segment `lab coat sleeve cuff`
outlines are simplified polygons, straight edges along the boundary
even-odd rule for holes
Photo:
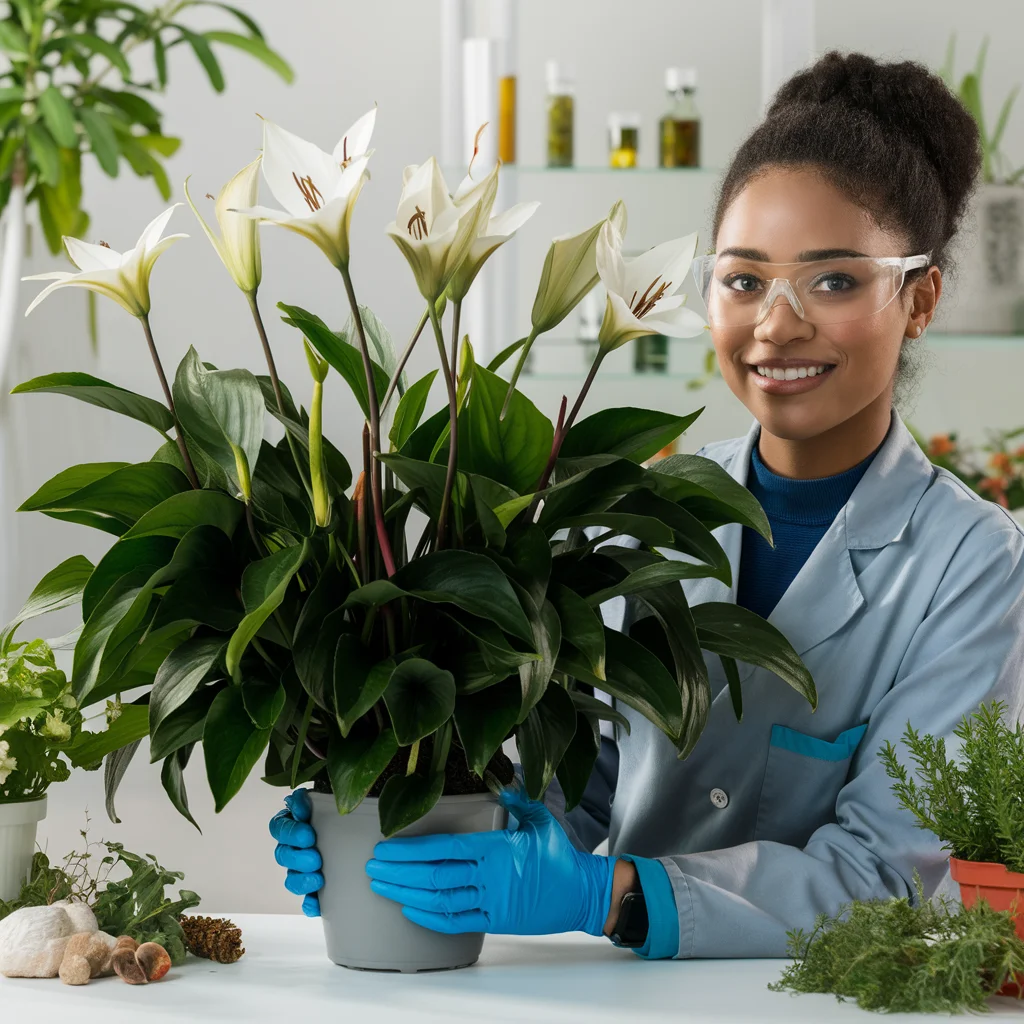
[[[622,855],[622,859],[630,861],[635,865],[645,900],[649,922],[647,940],[643,946],[633,950],[638,956],[648,959],[674,958],[678,953],[680,930],[673,888],[665,866],[660,860]]]

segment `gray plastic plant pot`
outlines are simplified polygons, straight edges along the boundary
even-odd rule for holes
[[[472,965],[480,955],[485,935],[478,933],[451,935],[434,932],[412,923],[403,915],[399,905],[372,892],[365,867],[382,835],[379,826],[377,798],[368,798],[348,815],[339,815],[332,795],[311,792],[312,820],[323,861],[324,886],[319,895],[328,958],[341,966],[367,970],[410,972],[450,969]],[[507,813],[489,793],[442,797],[427,815],[401,832],[401,836],[489,831],[506,827]]]

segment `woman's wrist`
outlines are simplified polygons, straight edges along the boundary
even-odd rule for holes
[[[622,899],[628,892],[635,891],[639,888],[639,877],[635,865],[630,861],[619,858],[615,862],[610,906],[603,930],[603,934],[607,937],[611,937],[617,922]]]

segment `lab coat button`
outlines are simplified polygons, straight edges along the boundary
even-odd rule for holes
[[[723,809],[727,807],[729,800],[728,794],[723,790],[716,787],[710,791],[710,799],[713,805],[719,809]]]

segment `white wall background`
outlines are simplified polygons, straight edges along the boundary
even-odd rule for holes
[[[437,4],[432,0],[249,0],[244,4],[297,69],[297,83],[289,89],[261,67],[225,52],[228,91],[216,97],[188,53],[174,51],[165,130],[185,139],[170,168],[175,183],[192,173],[195,196],[213,192],[257,152],[261,137],[256,111],[329,149],[351,121],[376,101],[380,107],[372,180],[360,199],[353,242],[357,290],[403,342],[421,307],[405,265],[381,229],[393,215],[403,164],[420,161],[438,147]],[[549,56],[574,63],[577,76],[577,151],[579,164],[604,163],[606,113],[612,109],[642,112],[641,160],[651,166],[665,65],[690,64],[699,69],[705,165],[720,169],[760,115],[760,3],[756,0],[710,4],[689,0],[519,0],[521,23],[519,98],[520,162],[536,165],[543,159],[543,64]],[[296,912],[298,902],[283,891],[266,825],[282,794],[253,779],[221,815],[214,815],[199,758],[187,772],[193,809],[204,830],[202,837],[172,810],[142,749],[120,790],[121,826],[105,820],[101,773],[81,774],[51,791],[49,815],[39,836],[59,856],[76,843],[88,809],[94,838],[117,839],[186,872],[186,885],[202,893],[206,910]],[[950,30],[958,31],[963,70],[986,32],[993,36],[984,94],[993,110],[1021,74],[1017,42],[1024,32],[1024,8],[1015,0],[934,0],[928,5],[862,0],[855,6],[818,0],[817,49],[840,48],[941,63]],[[186,209],[178,210],[171,227],[194,235],[162,258],[153,280],[153,327],[169,372],[192,343],[211,361],[263,371],[261,355],[241,299]],[[631,240],[639,246],[703,227],[715,179],[694,187],[652,176],[619,179],[522,175],[520,196],[546,202],[521,239],[522,289],[529,296],[547,238],[596,220],[619,193],[631,207]],[[60,469],[79,461],[148,459],[158,440],[147,428],[52,395],[4,399],[8,432],[5,506],[11,508]],[[24,323],[10,383],[56,369],[82,369],[155,397],[159,391],[137,323],[112,304],[100,302],[100,356],[90,357],[82,294],[61,292]],[[1022,354],[996,345],[960,354],[937,349],[914,419],[925,431],[1016,425]],[[302,397],[308,377],[297,336],[275,318],[274,301],[303,304],[338,326],[347,314],[338,276],[316,250],[293,235],[265,230],[262,303],[282,376]],[[99,557],[108,541],[83,528],[23,514],[7,516],[2,617],[7,620],[43,572],[73,553]],[[635,402],[677,410],[707,403],[707,413],[684,441],[687,448],[745,429],[747,414],[719,384],[693,395],[677,380],[652,380],[632,387],[611,379],[595,388],[592,405]],[[92,237],[124,250],[162,206],[154,188],[125,172],[114,182],[90,167],[85,182]],[[335,375],[328,384],[327,431],[351,457],[359,433],[354,404]],[[565,382],[542,381],[526,385],[545,412],[554,413]],[[1010,156],[1024,162],[1024,111],[1018,111],[1006,136]],[[28,273],[54,266],[37,236]],[[74,623],[70,616],[43,625],[47,635],[58,635]],[[433,365],[425,345],[412,369]],[[25,304],[37,286],[24,285]]]

